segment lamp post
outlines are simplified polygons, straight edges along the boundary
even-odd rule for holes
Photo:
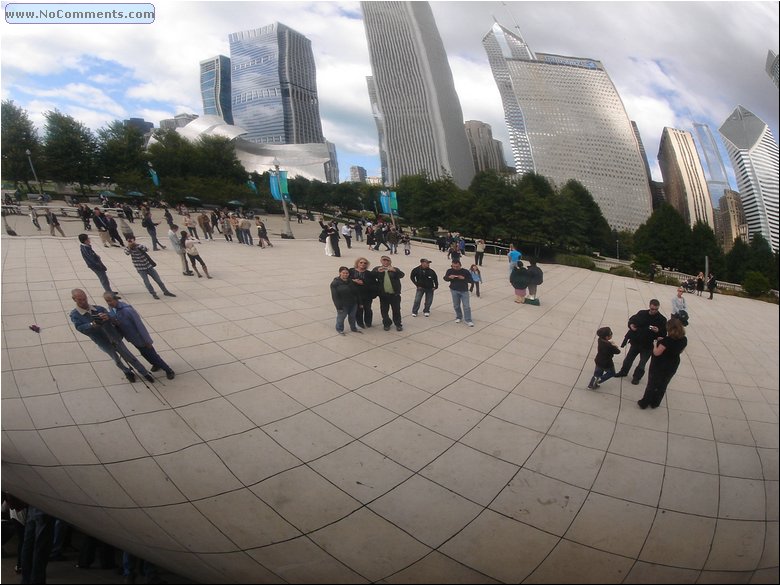
[[[35,180],[38,185],[39,189],[39,194],[43,197],[43,191],[42,186],[37,176],[31,157],[31,151],[28,149],[25,150],[28,160],[30,166]]]
[[[280,234],[283,239],[295,239],[291,229],[289,213],[286,202],[285,194],[281,192],[281,185],[280,164],[277,158],[275,157],[272,162],[276,179],[278,182],[285,221],[284,231]]]

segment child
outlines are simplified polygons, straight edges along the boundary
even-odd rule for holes
[[[611,342],[612,336],[612,330],[608,327],[602,327],[597,330],[598,344],[597,354],[594,361],[596,365],[593,376],[590,381],[587,387],[590,389],[598,389],[599,385],[610,378],[615,376],[615,370],[612,356],[620,353],[620,349]]]
[[[473,281],[469,288],[470,292],[474,291],[476,286],[476,296],[480,298],[480,283],[482,282],[481,275],[479,268],[476,264],[472,264],[469,270]]]
[[[200,263],[208,279],[212,278],[209,274],[207,267],[200,256],[194,241],[190,237],[187,231],[181,231],[181,246],[185,251],[190,260],[192,267],[199,278],[203,278],[196,265],[196,261]]]

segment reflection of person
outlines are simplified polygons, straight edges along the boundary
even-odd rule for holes
[[[401,270],[393,266],[390,256],[382,256],[380,266],[374,268],[372,272],[376,278],[378,287],[380,304],[380,310],[382,317],[385,332],[389,330],[394,323],[398,332],[403,330],[400,305],[401,299],[401,280],[405,275]],[[392,319],[388,316],[392,309]]]
[[[465,323],[470,327],[475,327],[471,317],[470,298],[468,289],[469,285],[473,282],[469,271],[463,268],[460,261],[451,261],[451,268],[446,271],[443,280],[450,282],[450,290],[456,318],[454,322],[459,323],[465,318]]]
[[[21,560],[22,572],[21,584],[35,583],[46,583],[46,570],[53,543],[54,529],[54,518],[34,506],[28,506]]]
[[[88,235],[81,233],[78,237],[81,244],[80,248],[82,256],[87,266],[95,273],[104,289],[104,291],[109,292],[112,290],[107,275],[107,268],[102,262],[100,257],[94,250],[91,245],[91,241]]]
[[[149,281],[150,276],[158,285],[165,296],[172,297],[177,296],[170,292],[161,279],[155,268],[156,264],[149,255],[146,247],[136,242],[134,237],[128,239],[125,254],[131,256],[132,262],[137,271],[141,277],[145,286],[154,299],[160,299]]]
[[[475,250],[475,262],[478,266],[482,266],[486,245],[485,239],[478,239],[476,243]]]
[[[526,295],[529,281],[528,270],[523,265],[522,261],[517,261],[515,267],[510,274],[510,283],[514,289],[515,295],[514,303],[523,303]]]
[[[717,285],[717,281],[714,274],[711,271],[708,276],[707,283],[706,283],[709,294],[709,300],[713,299],[714,292]]]
[[[672,310],[671,317],[679,319],[684,324],[682,325],[687,326],[689,317],[688,316],[686,300],[683,295],[686,290],[681,286],[677,288],[677,295],[671,300]]]
[[[183,275],[194,276],[194,272],[188,269],[185,250],[181,245],[177,231],[179,226],[172,223],[168,234],[169,239],[172,245],[173,250],[180,256],[181,264],[182,262]]]
[[[537,261],[534,257],[529,260],[530,265],[527,270],[528,278],[528,297],[529,301],[536,301],[537,287],[543,283],[543,270],[537,266]],[[536,302],[531,304],[537,304]]]
[[[596,331],[598,339],[597,354],[594,360],[596,365],[593,376],[588,385],[588,389],[597,389],[602,383],[610,378],[615,376],[615,369],[613,360],[613,356],[619,354],[620,350],[611,341],[613,334],[611,328],[607,327],[601,327]]]
[[[109,315],[125,339],[138,349],[141,354],[152,366],[152,371],[157,371],[161,369],[165,371],[168,379],[174,379],[175,373],[159,355],[153,346],[153,341],[138,313],[131,305],[120,301],[118,296],[110,292],[104,293],[104,298],[109,308]]]
[[[333,279],[330,285],[332,299],[337,312],[335,328],[340,335],[345,335],[344,328],[344,320],[348,320],[351,331],[357,333],[363,333],[357,326],[356,321],[357,304],[358,306],[357,284],[350,279],[350,271],[345,265],[339,268],[339,276]]]
[[[412,309],[412,316],[417,317],[419,309],[423,296],[425,297],[423,309],[424,316],[429,317],[434,296],[434,292],[438,287],[438,278],[436,272],[430,268],[431,261],[425,258],[421,258],[419,266],[414,268],[410,274],[410,279],[416,287],[416,291]]]
[[[103,351],[113,359],[118,368],[120,368],[131,383],[136,381],[136,375],[129,366],[122,362],[122,358],[149,381],[154,382],[154,378],[124,344],[119,333],[110,321],[107,309],[101,306],[88,304],[86,293],[80,289],[73,289],[71,294],[76,306],[70,313],[70,319],[79,332],[89,337]]]
[[[631,383],[637,385],[645,373],[645,366],[652,353],[654,339],[666,336],[666,317],[659,312],[660,302],[656,299],[651,299],[648,309],[639,311],[628,320],[629,331],[627,335],[630,346],[620,370],[614,377],[623,377],[627,375],[636,357],[640,356],[639,363],[634,371]]]
[[[507,254],[509,265],[509,274],[511,275],[516,266],[518,261],[522,259],[522,254],[516,247],[514,243],[511,243],[509,252]]]
[[[357,303],[356,322],[359,327],[371,328],[373,319],[372,302],[378,292],[374,273],[369,270],[370,263],[365,257],[360,257],[355,260],[354,268],[350,269],[350,277],[356,286],[357,296]]]
[[[51,236],[55,236],[55,229],[59,232],[61,236],[66,237],[61,227],[58,219],[54,213],[48,208],[45,213],[45,218],[47,223],[50,227],[50,232]]]
[[[702,292],[704,291],[705,281],[704,275],[702,271],[697,275],[696,280],[696,286],[697,296],[702,296]]]
[[[658,341],[652,351],[653,356],[650,364],[647,385],[643,397],[637,403],[643,410],[649,406],[654,409],[659,406],[664,396],[669,383],[679,367],[680,355],[688,345],[684,327],[678,319],[671,319],[667,325],[667,335]]]
[[[194,241],[186,231],[181,231],[181,244],[190,260],[193,269],[199,278],[203,278],[197,267],[196,261],[200,263],[208,279],[212,278],[209,274],[207,266],[201,257]]]

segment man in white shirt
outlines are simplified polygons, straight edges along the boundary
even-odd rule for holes
[[[341,229],[341,233],[347,244],[348,249],[351,249],[352,229],[349,223],[345,223]]]

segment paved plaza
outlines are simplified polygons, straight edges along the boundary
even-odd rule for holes
[[[640,410],[636,403],[645,389],[626,378],[609,380],[594,392],[585,388],[593,371],[597,327],[610,325],[620,343],[628,317],[657,297],[668,317],[674,287],[546,263],[539,307],[514,304],[504,257],[485,258],[481,298],[472,297],[474,328],[456,323],[446,282],[436,293],[431,316],[412,318],[410,270],[427,256],[440,279],[450,264],[436,246],[413,243],[411,256],[392,256],[403,272],[403,331],[383,331],[376,300],[374,326],[361,334],[336,335],[329,282],[362,254],[376,267],[381,254],[358,242],[340,258],[325,257],[316,222],[291,223],[296,240],[280,240],[281,218],[268,218],[273,248],[263,249],[218,240],[198,246],[213,279],[183,276],[178,256],[169,248],[153,254],[159,274],[177,298],[152,299],[124,251],[95,243],[115,290],[142,315],[163,358],[175,369],[176,379],[129,384],[115,364],[69,322],[71,288],[85,288],[93,303],[102,304],[102,287],[82,259],[76,237],[83,226],[73,217],[62,222],[67,239],[36,231],[26,216],[10,216],[19,237],[2,236],[2,487],[103,539],[198,582],[339,583],[631,583],[778,582],[778,305],[729,296],[686,296],[691,316],[686,353],[660,409]],[[138,220],[133,226],[141,244],[150,242]]]

